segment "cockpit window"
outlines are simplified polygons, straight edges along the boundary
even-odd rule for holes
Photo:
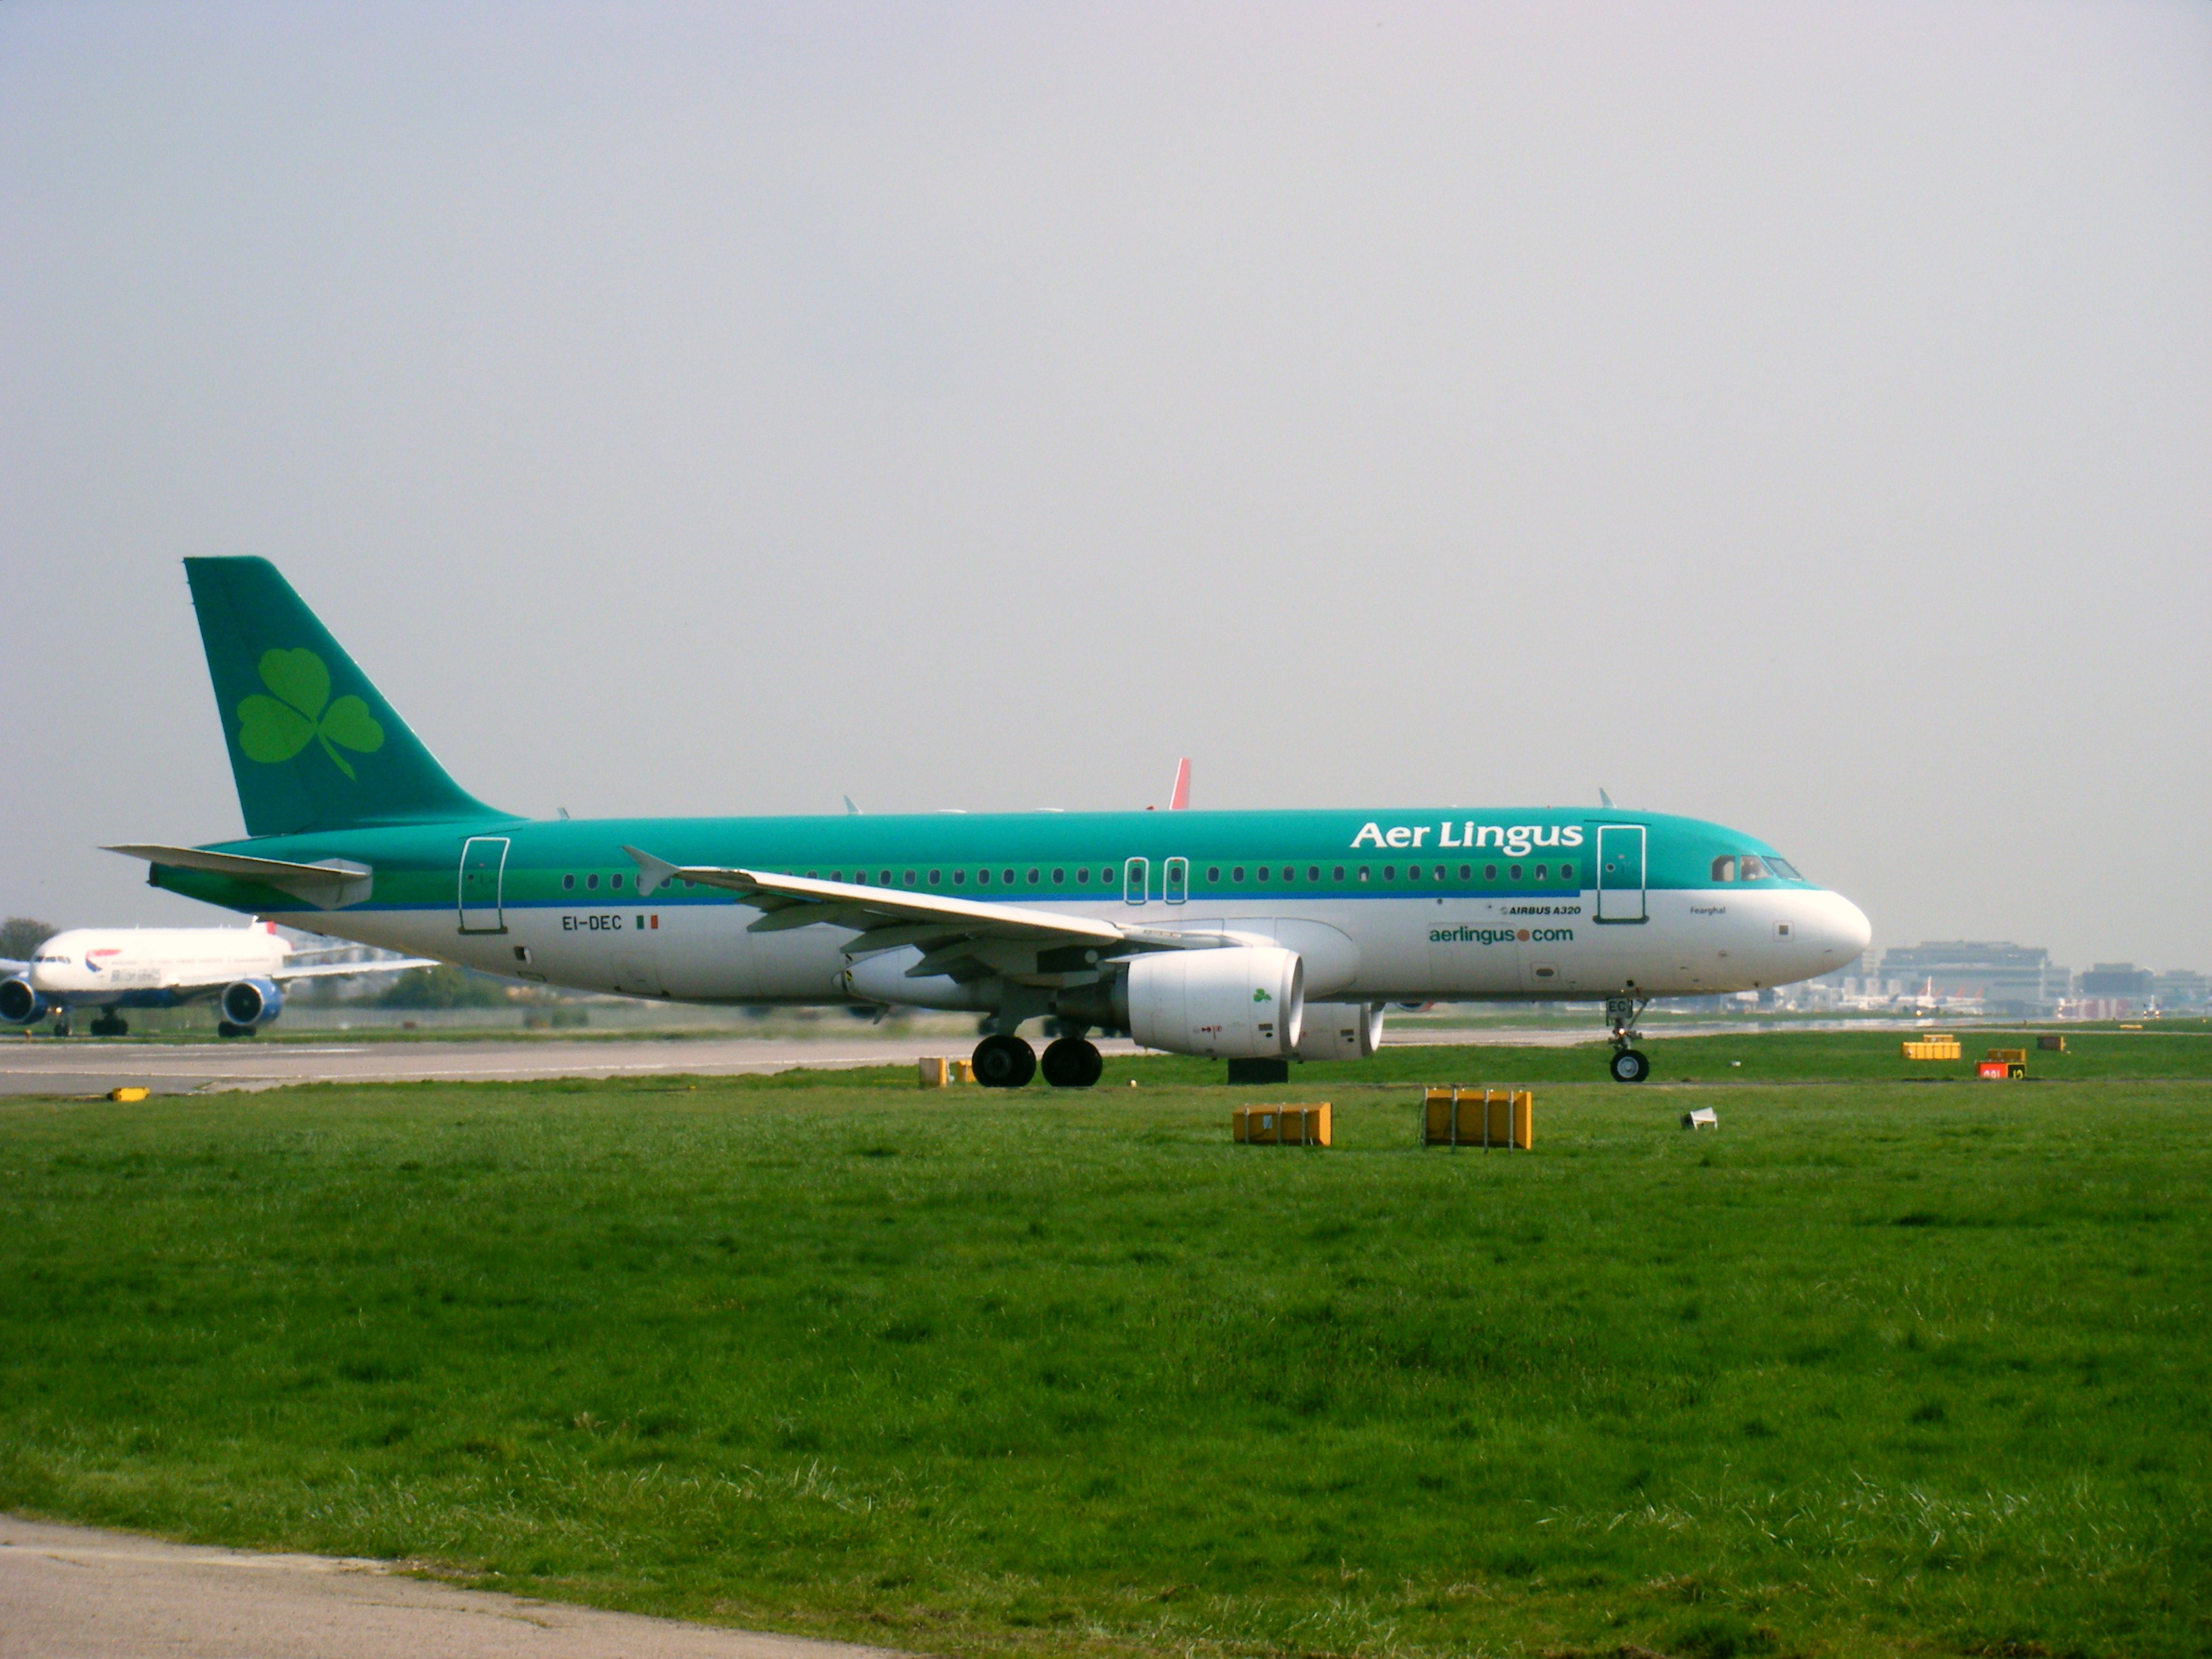
[[[1803,881],[1802,875],[1786,860],[1771,855],[1765,860],[1769,873],[1778,878]]]
[[[1740,862],[1740,878],[1747,882],[1765,878],[1767,875],[1766,868],[1758,855],[1747,854],[1741,856]]]
[[[1713,859],[1711,869],[1711,878],[1717,883],[1734,882],[1736,878],[1736,860],[1734,855],[1723,854]]]

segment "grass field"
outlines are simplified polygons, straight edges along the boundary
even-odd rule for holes
[[[185,1102],[0,1104],[0,1506],[226,1542],[416,1558],[460,1579],[548,1595],[947,1652],[1453,1653],[2198,1654],[2212,1645],[2210,1056],[2203,1036],[2111,1034],[2039,1060],[2033,1084],[1905,1083],[1893,1036],[1685,1039],[1653,1045],[1661,1077],[1705,1076],[1723,1086],[1594,1084],[1589,1052],[1428,1050],[1330,1079],[1339,1145],[1328,1152],[1231,1147],[1218,1068],[1121,1061],[1094,1096],[921,1094],[903,1076],[311,1090]],[[1418,1150],[1412,1091],[1389,1076],[1538,1085],[1535,1153]],[[1674,1127],[1690,1104],[1717,1107],[1718,1134]]]

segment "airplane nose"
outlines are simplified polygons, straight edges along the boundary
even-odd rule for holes
[[[1839,894],[1830,892],[1828,896],[1831,909],[1829,928],[1839,955],[1845,958],[1856,957],[1864,952],[1871,939],[1871,925],[1865,914],[1853,902]]]

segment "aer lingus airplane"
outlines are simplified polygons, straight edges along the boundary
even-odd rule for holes
[[[1064,1032],[1042,1055],[1048,1083],[1086,1087],[1100,1073],[1088,1031],[1125,1031],[1150,1048],[1238,1060],[1364,1057],[1376,1049],[1387,1003],[1436,1000],[1602,1000],[1621,1081],[1647,1075],[1633,1021],[1650,997],[1769,988],[1836,969],[1863,950],[1869,925],[1850,902],[1805,879],[1762,841],[1714,823],[1637,811],[1440,807],[1318,811],[526,820],[483,805],[452,780],[270,563],[255,557],[185,561],[249,839],[191,847],[134,845],[112,849],[149,860],[155,885],[353,939],[565,987],[695,1002],[912,1005],[983,1015],[977,1081],[1019,1087],[1039,1068],[1019,1026],[1048,1018]]]
[[[283,1006],[283,987],[300,979],[381,974],[437,964],[422,958],[345,963],[306,960],[313,952],[296,953],[270,922],[241,928],[70,929],[56,934],[39,945],[27,963],[0,960],[0,1021],[24,1026],[52,1015],[55,1036],[70,1036],[74,1012],[91,1009],[90,1033],[101,1037],[128,1035],[125,1011],[214,1002],[222,1036],[247,1036],[276,1018]]]

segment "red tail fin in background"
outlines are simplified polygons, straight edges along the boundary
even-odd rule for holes
[[[1189,807],[1190,758],[1185,756],[1179,761],[1168,811],[1187,811]]]

